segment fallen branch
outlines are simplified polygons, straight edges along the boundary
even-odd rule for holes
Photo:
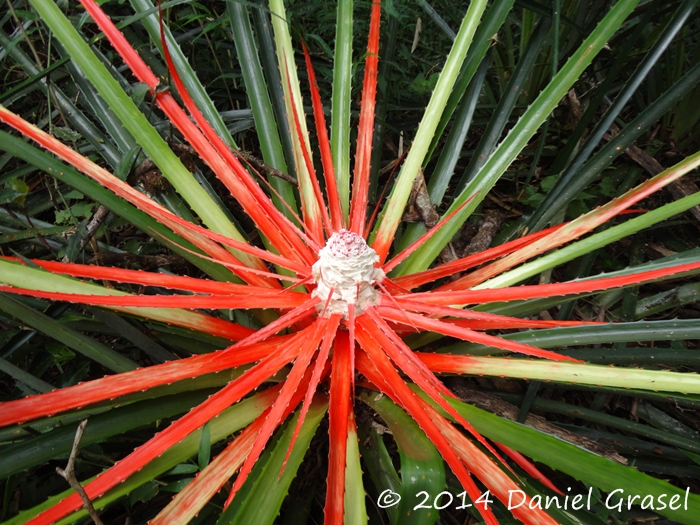
[[[297,179],[283,172],[265,164],[259,159],[252,155],[239,151],[233,151],[234,155],[235,155],[249,164],[255,169],[266,173],[269,175],[279,178],[286,181],[295,186],[299,185]]]
[[[78,254],[82,252],[87,245],[93,238],[97,231],[102,225],[109,214],[110,210],[104,206],[100,205],[89,220],[86,226],[86,231],[84,236],[81,240],[79,245]],[[67,254],[63,257],[62,262],[71,262]]]
[[[57,466],[56,472],[64,478],[69,484],[80,496],[83,502],[83,505],[96,525],[104,525],[97,513],[91,501],[82,486],[77,479],[75,473],[74,466],[80,443],[84,430],[87,424],[88,420],[82,420],[77,429],[69,459],[65,470]]]

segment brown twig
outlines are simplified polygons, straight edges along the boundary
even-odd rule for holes
[[[299,185],[297,179],[281,171],[264,164],[261,160],[249,154],[239,151],[233,151],[234,154],[257,170],[267,173],[267,174],[284,180],[295,186]]]
[[[81,240],[78,253],[79,255],[87,245],[93,238],[97,231],[102,225],[109,214],[110,210],[101,204],[94,213],[86,225],[86,230],[85,234]],[[62,262],[71,262],[67,255],[63,257]]]
[[[473,236],[468,245],[463,251],[461,256],[464,257],[484,251],[490,247],[493,239],[499,231],[505,215],[497,209],[488,209],[477,225],[477,233]]]
[[[96,525],[104,525],[97,513],[91,501],[87,495],[84,489],[77,479],[75,473],[74,466],[82,436],[88,420],[82,420],[78,426],[67,465],[65,470],[57,466],[56,472],[63,477],[80,496],[83,502],[83,505]]]
[[[440,218],[431,201],[424,178],[422,170],[420,170],[414,180],[408,204],[402,217],[402,221],[409,222],[423,222],[428,230],[438,223]]]

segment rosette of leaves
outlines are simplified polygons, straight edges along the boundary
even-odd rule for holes
[[[92,378],[86,368],[50,385],[39,368],[2,360],[3,370],[33,394],[0,404],[6,523],[68,523],[127,496],[130,510],[142,500],[159,507],[151,523],[273,523],[291,490],[284,518],[300,524],[316,493],[324,495],[324,523],[365,523],[380,511],[367,507],[364,494],[393,490],[407,499],[422,490],[435,496],[458,485],[467,512],[491,525],[511,514],[526,523],[578,522],[570,514],[532,504],[539,490],[563,494],[527,457],[607,492],[619,488],[636,495],[685,494],[671,484],[464,403],[440,378],[441,373],[531,379],[530,397],[520,401],[526,416],[541,380],[587,386],[604,392],[631,389],[642,395],[694,405],[700,382],[693,372],[590,364],[584,351],[553,352],[559,346],[694,338],[698,328],[695,321],[608,324],[602,319],[567,319],[578,296],[617,293],[627,320],[635,319],[628,288],[698,272],[700,260],[693,249],[651,263],[636,255],[630,268],[588,278],[550,283],[552,270],[700,205],[700,193],[633,208],[699,166],[698,152],[640,182],[630,174],[616,198],[565,223],[564,209],[620,153],[697,85],[700,67],[682,64],[667,91],[588,160],[594,147],[685,24],[696,2],[669,7],[621,0],[586,18],[581,5],[521,11],[519,59],[488,50],[499,30],[512,39],[511,2],[474,1],[458,16],[459,27],[406,155],[398,160],[396,179],[388,183],[379,176],[389,74],[380,55],[391,54],[399,11],[387,4],[387,45],[380,50],[382,3],[371,3],[356,137],[351,141],[353,4],[338,2],[329,132],[311,56],[302,41],[306,82],[300,82],[290,19],[280,0],[261,8],[228,1],[227,15],[259,142],[261,162],[241,151],[156,8],[145,0],[134,0],[127,19],[116,5],[111,17],[92,0],[67,13],[50,0],[31,0],[32,12],[10,10],[22,27],[2,37],[5,50],[31,78],[3,95],[0,120],[15,132],[0,131],[5,157],[24,160],[15,170],[39,170],[88,197],[198,268],[199,277],[72,262],[89,241],[89,216],[77,217],[61,262],[27,255],[0,258],[0,308],[17,323],[47,334],[61,344],[46,349],[60,365],[81,352],[107,375]],[[610,40],[641,37],[655,13],[663,17],[652,44],[582,149],[559,162],[562,174],[533,211],[492,247],[442,263],[439,253],[482,206],[540,130],[533,167],[543,155],[550,116]],[[70,452],[76,421],[87,418],[81,492],[51,487],[45,501],[7,512],[23,471]],[[460,181],[453,176],[492,59],[513,63],[510,79],[501,76],[503,94]],[[77,132],[51,133],[53,117],[35,124],[11,109],[27,86],[39,86]],[[27,58],[18,42],[41,22],[63,58],[40,71]],[[141,350],[132,356],[80,332],[90,323],[86,311]],[[425,510],[406,503],[386,513],[393,523],[433,523],[438,500]],[[65,65],[79,89],[81,109],[46,76]],[[438,215],[429,203],[441,204],[451,185],[455,188],[442,216],[404,227],[401,220],[408,205],[425,215]],[[166,140],[172,134],[187,143],[217,179],[209,180]],[[163,63],[147,49],[136,50],[130,24],[138,23],[149,32]],[[645,434],[691,454],[696,451],[689,436]],[[379,429],[395,435],[401,466],[399,475]],[[128,177],[135,164],[153,171],[157,185]],[[698,518],[668,507],[658,513],[684,523],[696,523]],[[529,493],[522,507],[506,510],[510,490]],[[425,345],[446,337],[464,342],[436,353]],[[561,304],[561,319],[530,319],[532,314]],[[54,307],[42,313],[42,299],[70,305],[72,318]],[[308,127],[302,91],[312,103],[313,126]],[[547,56],[551,75],[533,65],[539,56]],[[255,233],[246,233],[234,214],[252,221]],[[108,457],[96,443],[120,443]],[[328,457],[319,458],[314,443],[327,442]],[[428,13],[449,33],[449,25],[431,8]],[[316,468],[327,472],[325,486],[316,483]],[[90,40],[79,31],[97,28],[101,32]],[[249,23],[251,13],[258,21],[256,38]],[[528,104],[516,118],[519,99]],[[612,77],[623,68],[613,60]],[[536,275],[541,283],[520,285]]]

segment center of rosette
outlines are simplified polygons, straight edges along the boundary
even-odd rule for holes
[[[360,315],[368,306],[378,303],[379,294],[374,285],[383,279],[385,273],[374,265],[379,262],[379,257],[360,235],[347,230],[341,230],[332,235],[319,253],[319,260],[312,266],[312,273],[317,287],[312,295],[322,300],[318,307],[322,311],[330,294],[330,300],[326,309],[326,316],[340,312],[347,320],[349,304],[355,304],[355,316]]]

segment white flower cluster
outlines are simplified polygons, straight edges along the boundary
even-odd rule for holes
[[[313,297],[319,297],[322,301],[318,307],[321,312],[332,290],[332,297],[325,312],[327,316],[340,312],[347,320],[348,314],[348,304],[355,304],[355,316],[361,314],[367,306],[378,303],[379,294],[373,285],[383,280],[384,272],[379,268],[375,268],[375,264],[379,261],[379,257],[373,249],[367,245],[363,238],[355,233],[347,230],[341,230],[332,235],[319,253],[319,259],[312,267],[313,276],[317,286],[313,293]]]

